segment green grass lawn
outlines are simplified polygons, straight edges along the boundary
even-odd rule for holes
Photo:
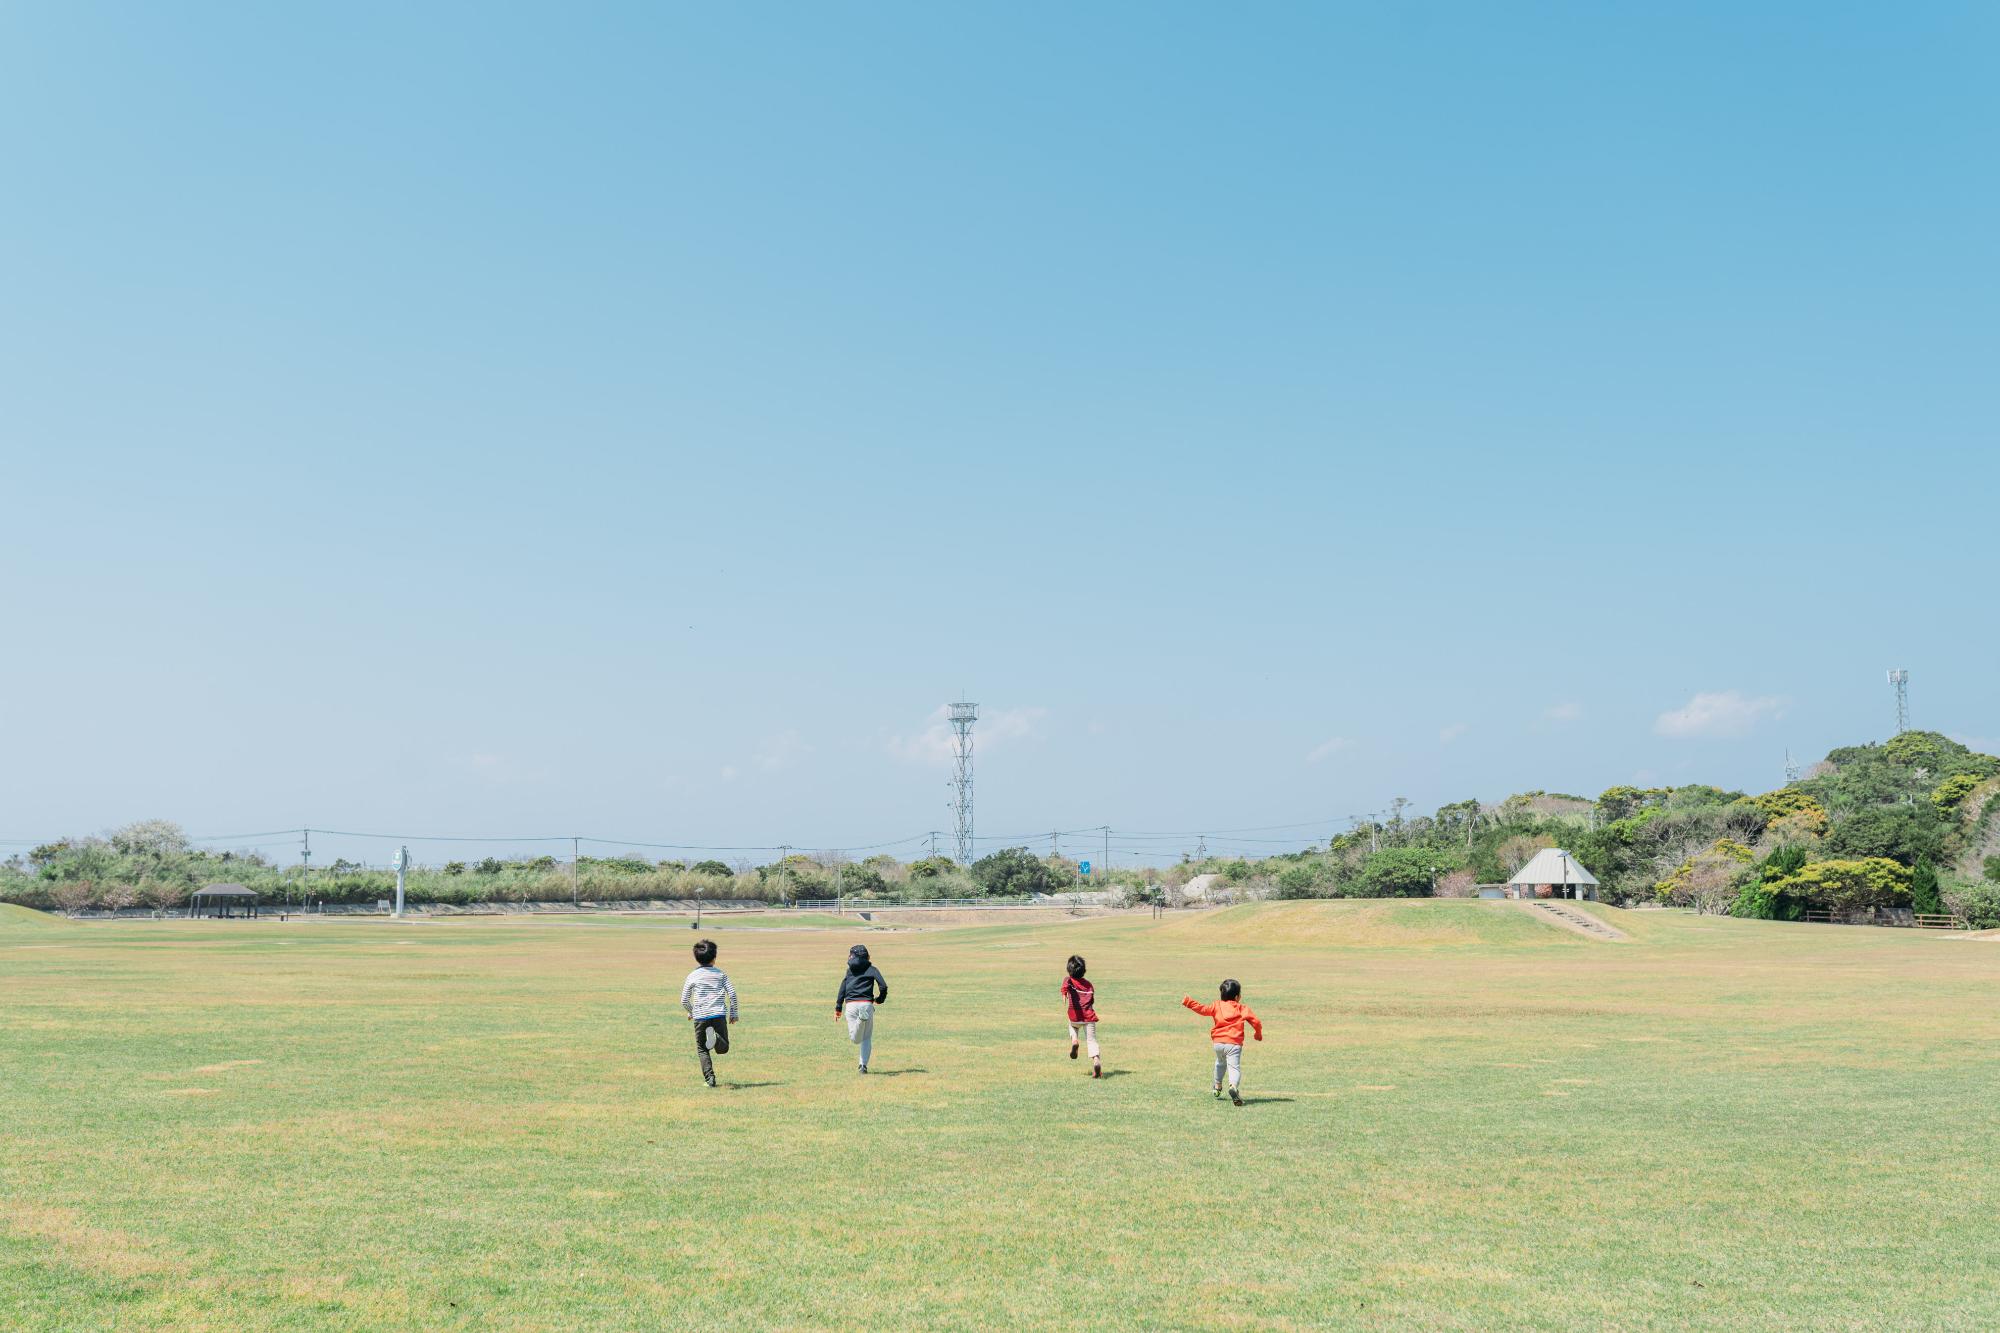
[[[1609,945],[1540,924],[1515,904],[1458,903],[1268,904],[1154,921],[1142,916],[931,931],[714,929],[745,1009],[718,1091],[703,1088],[676,1000],[693,933],[682,924],[636,921],[144,922],[67,925],[0,913],[0,1326],[10,1330],[805,1327],[1991,1328],[2000,1325],[2000,945],[1907,932],[1609,912],[1633,940]],[[1206,1023],[1177,1005],[1237,976],[1270,1037],[1245,1053],[1245,1108],[1211,1099]],[[830,1001],[848,944],[864,938],[891,982],[871,1076],[860,1078]],[[1056,990],[1070,951],[1090,957],[1111,1077],[1094,1083],[1068,1058]]]

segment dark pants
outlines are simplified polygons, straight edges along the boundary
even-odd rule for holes
[[[711,1030],[715,1034],[713,1052],[718,1055],[729,1053],[728,1025],[725,1016],[716,1016],[694,1020],[694,1037],[704,1078],[713,1077],[713,1067],[707,1035]]]

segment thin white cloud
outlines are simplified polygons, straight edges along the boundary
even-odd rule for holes
[[[927,764],[948,764],[954,755],[955,737],[949,724],[949,705],[941,705],[928,716],[924,730],[908,735],[893,735],[885,742],[890,753],[908,762]],[[1049,710],[1038,706],[984,710],[974,725],[975,750],[986,749],[997,743],[1002,745],[1034,736]]]
[[[758,749],[756,760],[759,767],[767,771],[776,771],[784,769],[811,752],[812,747],[805,742],[795,730],[787,730],[768,738]]]
[[[1548,722],[1567,723],[1579,720],[1583,714],[1582,705],[1571,700],[1552,705],[1544,711],[1544,717]]]
[[[1449,744],[1464,735],[1469,729],[1468,723],[1456,722],[1447,725],[1440,729],[1439,734],[1440,743]]]
[[[1349,738],[1338,736],[1328,739],[1312,749],[1305,757],[1305,762],[1312,764],[1320,762],[1335,753],[1349,748],[1354,742]]]
[[[735,781],[739,774],[739,770],[732,765],[724,765],[720,771],[720,779],[726,783]]]
[[[1762,721],[1783,716],[1788,701],[1778,696],[1747,696],[1736,690],[1696,693],[1685,706],[1659,714],[1653,730],[1661,736],[1679,739],[1724,738],[1744,735]]]

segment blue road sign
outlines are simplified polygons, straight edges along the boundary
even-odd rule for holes
[[[1079,868],[1082,875],[1087,876],[1091,873],[1091,863],[1087,860],[1079,862]]]

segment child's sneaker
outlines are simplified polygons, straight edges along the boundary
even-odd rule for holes
[[[1212,1089],[1214,1097],[1219,1100],[1223,1094],[1222,1085],[1216,1084]]]
[[[1069,1058],[1073,1060],[1077,1060],[1079,1048],[1077,1043],[1073,1042],[1069,1050]]]
[[[866,1075],[868,1072],[867,1066],[864,1064],[858,1066],[858,1074],[862,1075]]]
[[[712,1088],[717,1087],[717,1081],[714,1073],[704,1075],[704,1081],[707,1087]]]
[[[1241,1107],[1243,1104],[1243,1100],[1237,1087],[1233,1086],[1229,1089],[1229,1095],[1232,1102],[1235,1106]]]
[[[1101,1065],[1093,1062],[1091,1077],[1094,1079],[1101,1079],[1103,1075]]]

